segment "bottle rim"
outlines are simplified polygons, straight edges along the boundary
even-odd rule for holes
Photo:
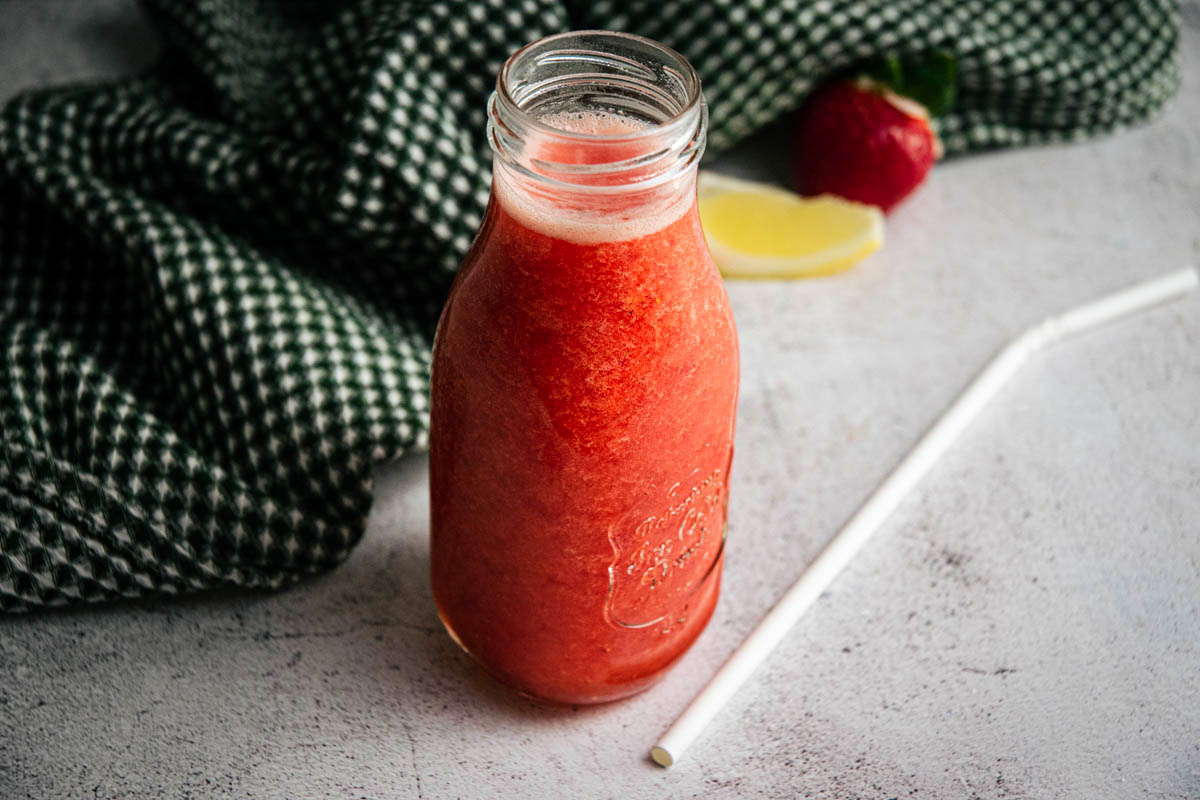
[[[589,193],[606,193],[659,186],[680,176],[699,161],[704,149],[708,115],[698,74],[684,56],[660,42],[630,33],[601,30],[578,30],[554,34],[531,42],[513,53],[503,64],[488,104],[488,140],[495,155],[508,167],[545,185]],[[529,109],[530,102],[560,83],[577,88],[581,95],[589,80],[604,79],[628,92],[662,102],[663,118],[633,130],[610,133],[573,132],[547,123]],[[633,156],[586,164],[537,161],[522,157],[523,143],[533,135],[549,141],[582,142],[602,148],[612,144],[644,149]],[[569,73],[518,88],[517,68],[534,67],[567,63],[611,67],[624,73]],[[637,48],[653,58],[656,69],[620,53],[622,48]],[[637,177],[614,183],[589,183],[589,176],[616,175],[625,172]],[[661,86],[665,75],[681,91],[674,94]]]
[[[496,99],[530,128],[549,135],[567,135],[572,138],[598,141],[633,140],[654,136],[681,124],[703,103],[700,78],[688,60],[676,50],[658,41],[638,35],[619,31],[590,29],[569,31],[550,35],[526,44],[508,57],[498,73],[495,93]],[[545,123],[525,110],[511,92],[513,69],[535,49],[557,42],[562,42],[583,37],[635,42],[664,55],[664,62],[671,60],[683,79],[687,94],[686,100],[677,113],[665,120],[627,133],[609,134],[595,134],[567,131]],[[579,51],[572,48],[566,52]]]

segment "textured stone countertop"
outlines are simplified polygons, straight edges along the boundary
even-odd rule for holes
[[[1185,5],[1185,89],[1159,120],[1139,130],[1076,146],[983,155],[942,164],[919,195],[889,219],[886,249],[843,277],[805,282],[730,284],[744,363],[724,597],[709,630],[664,683],[637,698],[607,707],[553,710],[532,706],[483,677],[439,628],[428,593],[426,460],[413,457],[378,471],[377,501],[366,537],[347,564],[328,575],[276,596],[233,594],[0,619],[0,798],[759,798],[1200,798],[1200,297],[1193,296],[1063,344],[1026,367],[919,487],[676,768],[659,770],[644,755],[655,737],[977,368],[1007,337],[1043,316],[1122,285],[1200,260],[1200,5]],[[0,100],[28,85],[125,72],[153,57],[154,39],[127,0],[0,0]],[[763,178],[777,171],[780,135],[770,131],[725,160],[725,168]]]

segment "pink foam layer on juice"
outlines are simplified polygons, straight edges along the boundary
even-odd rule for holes
[[[611,136],[635,133],[649,126],[643,121],[610,112],[596,111],[565,111],[545,116],[539,119],[543,124],[561,131],[578,134]]]
[[[497,182],[497,197],[507,211],[524,225],[549,236],[581,244],[590,244],[637,239],[665,228],[691,207],[694,190],[688,178],[664,186],[649,199],[622,197],[619,187],[613,186],[611,202],[598,198],[589,202],[587,208],[579,208],[564,198],[573,191],[552,189],[543,194],[511,190],[501,178]],[[599,140],[557,138],[550,134],[530,134],[526,142],[532,171],[546,173],[546,169],[532,162],[570,164],[601,164],[638,156],[646,151],[647,143],[634,140],[622,142],[620,137],[644,131],[650,125],[643,121],[615,113],[600,111],[565,111],[541,117],[540,122],[557,130],[585,136],[607,137]],[[596,177],[595,184],[603,187],[606,183],[602,175]]]

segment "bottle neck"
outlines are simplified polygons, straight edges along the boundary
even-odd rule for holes
[[[594,240],[633,239],[669,224],[694,206],[696,172],[703,151],[707,119],[698,78],[682,56],[655,42],[628,34],[586,30],[548,37],[519,50],[504,65],[489,105],[488,137],[494,153],[494,190],[496,202],[532,227],[572,231],[570,238]]]

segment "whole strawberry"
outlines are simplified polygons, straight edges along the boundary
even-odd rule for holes
[[[943,113],[953,103],[955,68],[953,56],[937,51],[902,60],[891,56],[871,66],[872,77],[836,81],[815,91],[799,113],[795,140],[794,183],[801,195],[831,193],[889,211],[921,184],[942,150],[930,123],[930,112]]]
[[[818,90],[801,110],[796,137],[795,187],[803,195],[835,194],[851,200],[877,206],[888,212],[922,183],[938,156],[939,147],[924,107],[914,101],[902,98],[871,79],[838,82]]]

